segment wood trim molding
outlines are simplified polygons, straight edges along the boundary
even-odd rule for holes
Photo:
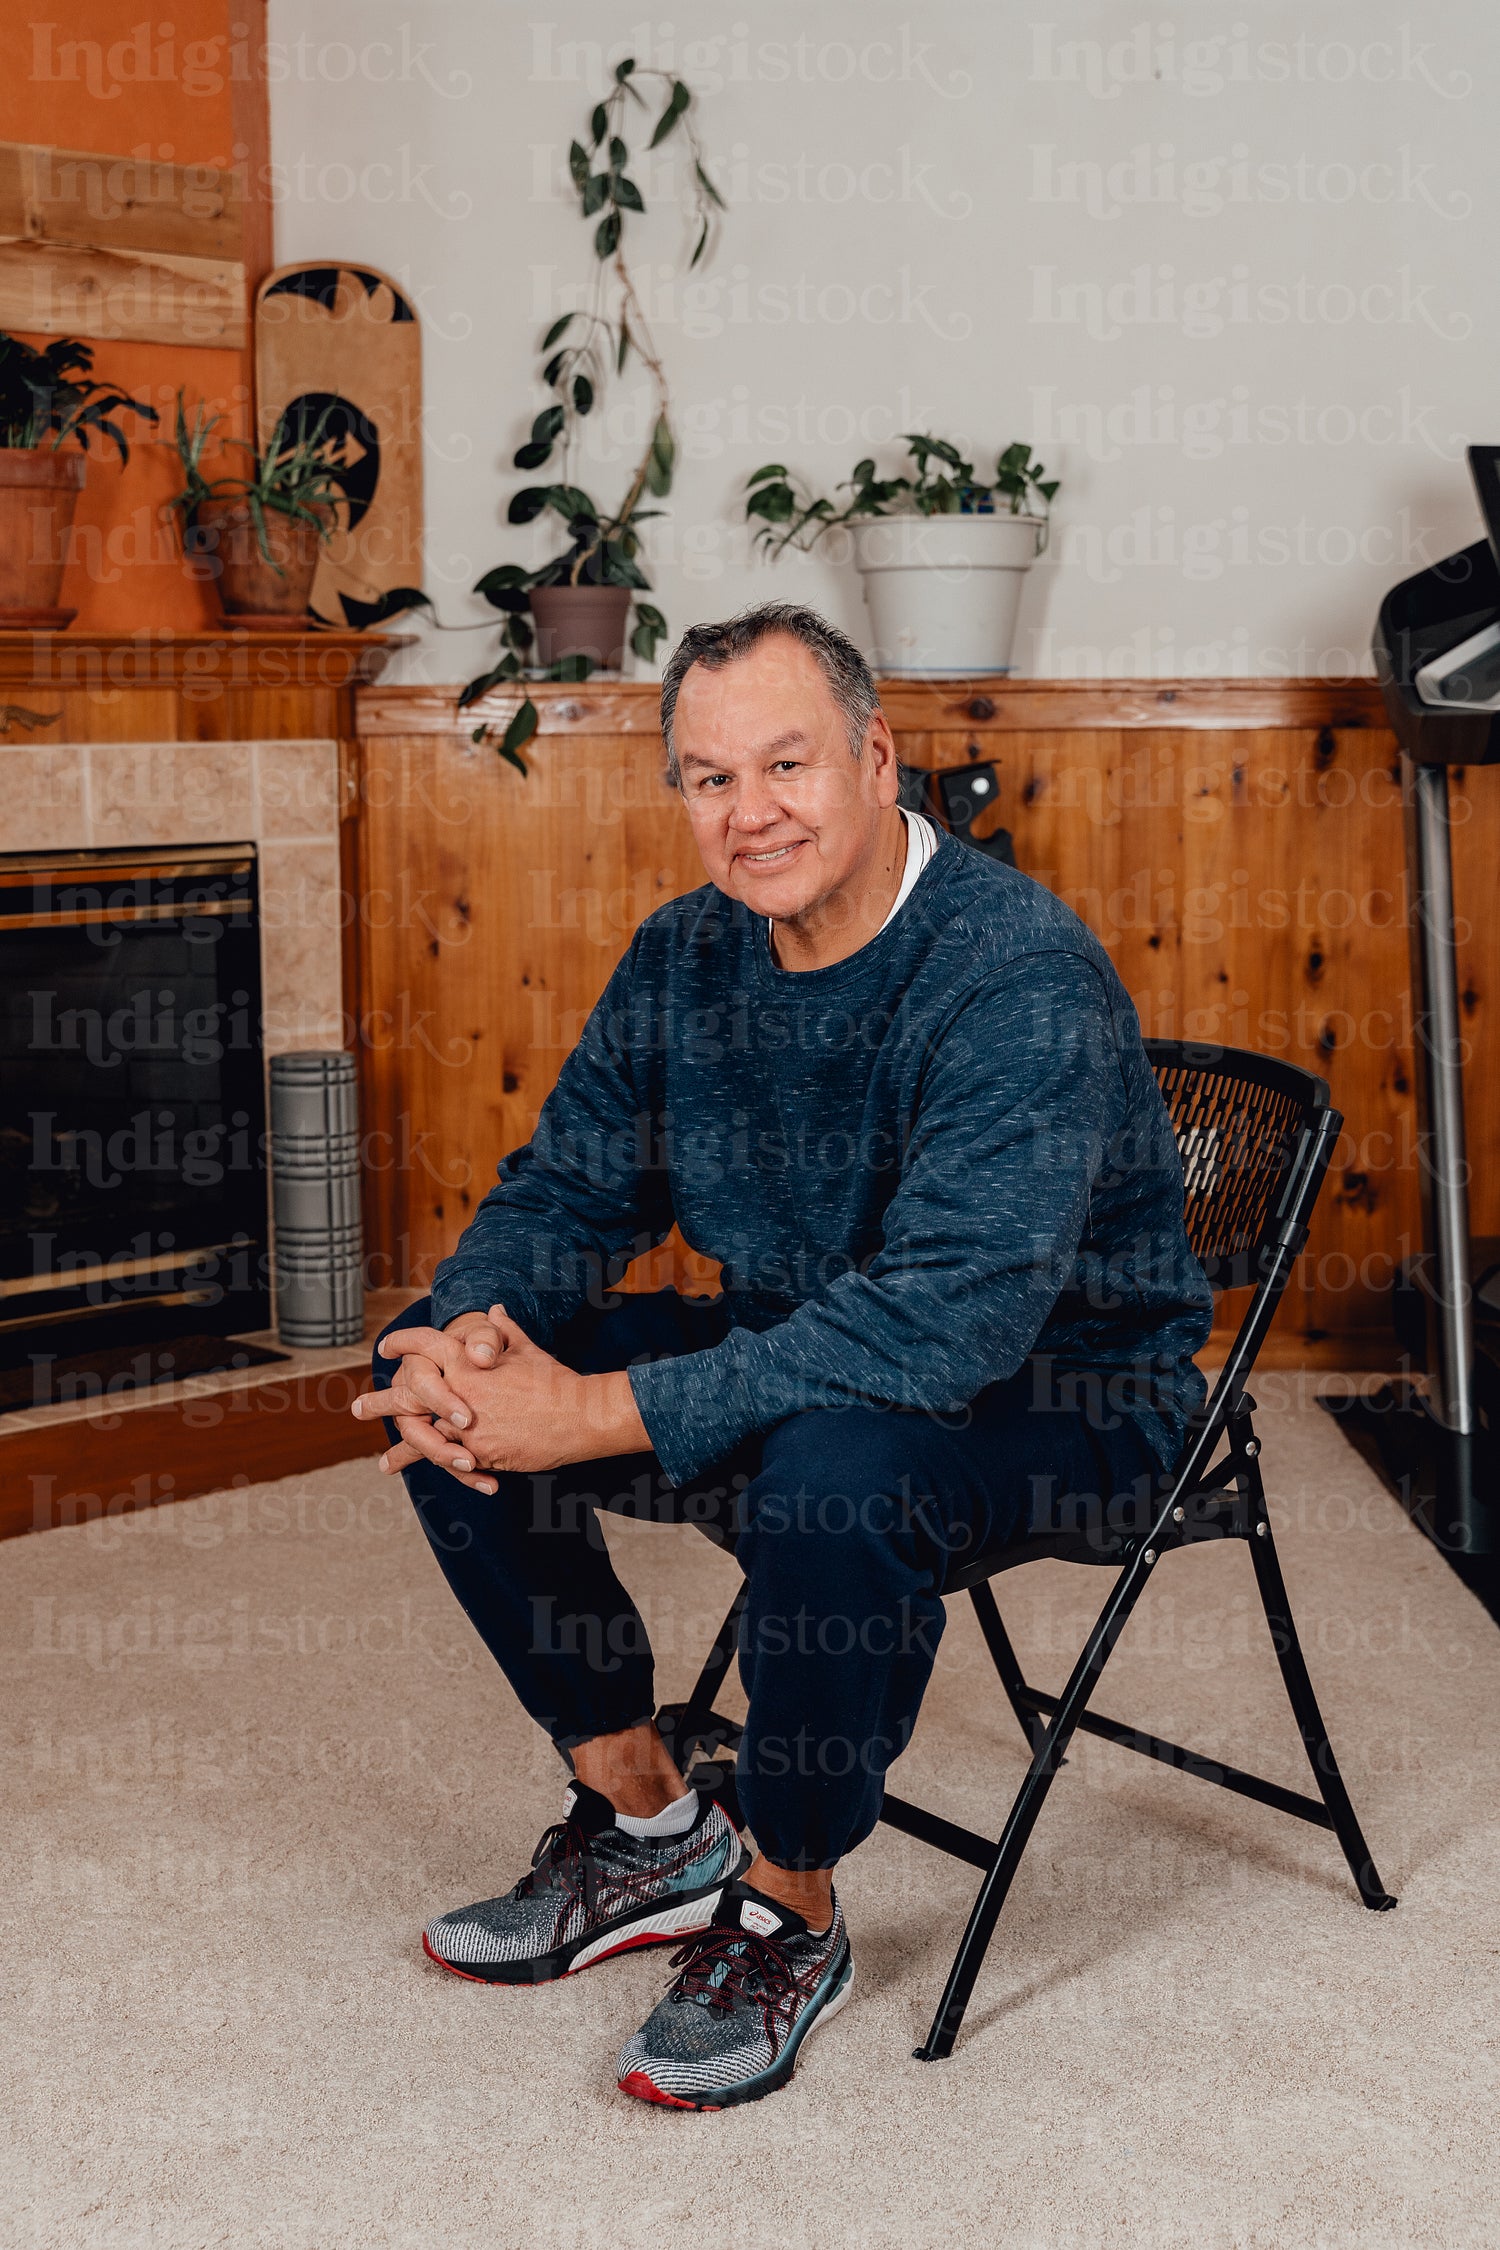
[[[882,704],[895,731],[1206,730],[1283,728],[1383,728],[1387,723],[1377,683],[1372,678],[1341,682],[1312,679],[1138,680],[1039,680],[989,676],[960,681],[881,680]],[[358,729],[363,737],[437,735],[465,738],[480,724],[503,727],[527,693],[538,707],[543,735],[656,735],[660,686],[654,681],[578,683],[537,682],[489,695],[461,714],[455,709],[457,685],[387,684],[363,687],[357,699]]]
[[[90,690],[170,687],[210,694],[232,686],[258,689],[343,688],[376,679],[395,650],[410,644],[410,636],[347,632],[253,632],[230,628],[218,633],[185,634],[149,628],[126,634],[50,633],[0,630],[0,689]]]
[[[356,1365],[309,1376],[268,1368],[265,1381],[242,1389],[101,1413],[45,1427],[6,1431],[0,1417],[0,1539],[125,1513],[200,1494],[304,1473],[380,1450],[380,1433],[354,1421],[348,1406],[368,1382],[364,1357]]]

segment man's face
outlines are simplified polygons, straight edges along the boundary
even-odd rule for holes
[[[788,634],[771,634],[740,659],[715,670],[694,664],[683,678],[675,713],[674,735],[684,799],[706,872],[717,888],[777,921],[799,917],[851,883],[874,861],[882,809],[897,802],[898,781],[894,747],[883,716],[872,719],[859,759],[851,755],[845,719],[812,652]]]

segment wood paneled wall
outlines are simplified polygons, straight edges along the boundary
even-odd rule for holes
[[[1071,903],[1108,946],[1149,1034],[1217,1039],[1282,1055],[1326,1074],[1348,1123],[1284,1321],[1316,1356],[1384,1356],[1391,1265],[1413,1247],[1418,1220],[1400,786],[1395,752],[1373,685],[1302,682],[1018,682],[996,679],[954,684],[888,683],[884,702],[908,763],[942,767],[988,757],[1000,769],[1000,803],[985,823],[1010,827],[1020,865]],[[703,880],[682,810],[663,779],[654,687],[644,684],[547,689],[525,781],[469,738],[474,716],[456,723],[449,690],[374,686],[359,694],[365,1110],[372,1162],[369,1219],[378,1282],[424,1285],[492,1180],[496,1159],[529,1135],[541,1102],[634,927],[659,902]],[[1500,1232],[1500,1167],[1491,1161],[1500,1107],[1500,1057],[1489,1051],[1490,996],[1500,964],[1500,918],[1487,911],[1500,852],[1500,775],[1457,776],[1456,885],[1465,931],[1463,992],[1474,1054],[1469,1083],[1476,1229]],[[650,1281],[712,1275],[691,1261],[658,1256]]]

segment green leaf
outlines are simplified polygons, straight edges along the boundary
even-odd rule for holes
[[[747,485],[752,486],[770,479],[785,479],[789,473],[783,464],[769,464],[757,470],[747,480]],[[868,465],[861,463],[855,472],[857,478],[860,473],[860,469]]]
[[[487,571],[472,589],[489,602],[492,607],[509,614],[518,614],[526,609],[529,573],[516,565],[502,565]]]
[[[570,144],[568,161],[570,172],[575,188],[581,192],[587,180],[590,168],[588,155],[580,142],[575,139]]]
[[[858,485],[870,482],[874,476],[874,460],[866,457],[856,464],[852,474],[851,482]]]
[[[635,58],[627,57],[617,65],[614,74],[616,84],[623,84],[636,67]]]
[[[628,327],[622,317],[616,357],[616,374],[623,373],[631,341]]]
[[[457,709],[462,710],[469,707],[501,682],[515,677],[519,668],[516,656],[508,653],[489,671],[469,681],[458,696]],[[474,741],[481,739],[485,730],[480,728],[473,737]]]
[[[997,464],[997,475],[1009,471],[1024,471],[1030,457],[1030,446],[1018,441],[1010,445],[1000,454]]]
[[[679,81],[674,80],[669,99],[653,133],[649,146],[654,149],[668,136],[692,100],[688,88]]]
[[[628,150],[626,144],[617,136],[612,136],[609,143],[609,155],[612,168],[619,171],[628,160]]]
[[[560,432],[566,419],[564,407],[555,405],[542,410],[534,420],[531,432],[532,442],[550,444]]]
[[[1060,480],[1056,479],[1038,483],[1037,489],[1049,504],[1055,497],[1060,487]]]
[[[608,198],[610,184],[608,174],[592,174],[587,180],[582,191],[581,213],[584,218],[590,217],[602,207]]]
[[[595,235],[595,248],[597,256],[605,261],[614,255],[620,239],[621,221],[617,211],[611,211],[600,223]]]
[[[695,162],[694,170],[696,179],[699,185],[715,206],[722,210],[726,210],[727,206],[713,182],[704,169],[701,162]]]
[[[635,624],[630,643],[633,652],[644,661],[651,662],[655,656],[657,645],[668,633],[667,621],[659,610],[650,604],[638,601],[635,606]]]
[[[634,542],[627,543],[622,539],[606,539],[602,549],[605,567],[605,582],[644,590],[649,588],[649,581],[639,567],[631,558]]]
[[[529,471],[537,469],[544,465],[550,457],[552,450],[551,442],[533,441],[523,444],[513,456],[513,465],[520,469]]]
[[[538,731],[540,717],[529,695],[512,717],[497,748],[499,755],[515,767],[524,778],[529,770],[519,755],[519,751]]]
[[[696,267],[703,255],[707,245],[709,234],[709,221],[705,217],[700,225],[699,232],[689,262],[689,271]]]
[[[924,437],[919,440],[913,439],[912,444],[913,453],[917,452],[920,444],[923,453],[934,455],[952,466],[957,467],[961,465],[961,457],[955,447],[946,441],[929,437]]]
[[[541,351],[549,351],[560,339],[576,316],[572,310],[561,315],[550,327],[543,338],[540,347]]]
[[[573,385],[573,401],[576,412],[580,415],[586,415],[590,412],[594,402],[594,393],[592,385],[587,377],[581,374],[575,377]]]
[[[546,678],[567,682],[580,682],[588,679],[595,668],[593,659],[586,654],[578,653],[562,657],[546,668]]]
[[[486,595],[496,588],[524,587],[530,575],[521,566],[510,564],[493,566],[476,582],[472,590],[476,593]]]
[[[579,488],[561,484],[556,484],[543,489],[543,503],[568,521],[576,517],[584,517],[596,525],[600,517],[598,508],[589,496]]]
[[[675,456],[675,445],[669,424],[664,414],[658,420],[653,435],[647,467],[646,481],[649,489],[656,497],[663,497],[670,492]]]
[[[512,524],[518,525],[531,522],[540,515],[548,503],[549,487],[530,486],[521,489],[512,498],[507,509],[507,519]]]
[[[596,149],[604,139],[608,129],[608,119],[606,107],[602,103],[595,106],[591,119],[592,144]]]
[[[644,212],[645,207],[638,188],[632,180],[622,175],[616,175],[614,179],[614,199],[619,208],[640,212]]]
[[[360,602],[347,594],[341,594],[339,598],[344,611],[346,624],[357,630],[366,630],[380,625],[395,616],[416,608],[434,609],[430,598],[418,588],[398,587],[384,593],[373,603]]]
[[[787,483],[765,485],[749,495],[746,502],[746,515],[758,517],[769,523],[780,523],[788,520],[794,512],[796,503],[792,488]]]

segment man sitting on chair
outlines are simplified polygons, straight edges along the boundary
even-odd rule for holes
[[[1180,1159],[1131,1005],[1101,943],[1044,888],[899,806],[897,754],[867,664],[844,635],[808,609],[772,604],[686,634],[667,667],[660,706],[667,755],[709,882],[656,910],[635,934],[539,1116],[419,1304],[376,1346],[375,1389],[355,1405],[392,1432],[383,1467],[403,1474],[441,1568],[480,1636],[572,1771],[563,1816],[510,1892],[435,1918],[423,1940],[434,1961],[483,1982],[538,1983],[642,1944],[676,1942],[676,1980],[618,2059],[619,2085],[650,2102],[709,2109],[760,2097],[789,2080],[806,2036],[849,1996],[853,1963],[832,1872],[878,1821],[887,1767],[907,1745],[942,1632],[949,1562],[1153,1491],[1204,1391],[1192,1359],[1209,1334],[1211,1296],[1184,1234]],[[658,1731],[648,1634],[610,1562],[595,1511],[614,1508],[716,1529],[746,1576],[738,1662],[749,1705],[735,1771],[753,1859],[713,1793],[689,1788]],[[673,1227],[723,1268],[721,1295],[611,1294],[611,1282]]]

